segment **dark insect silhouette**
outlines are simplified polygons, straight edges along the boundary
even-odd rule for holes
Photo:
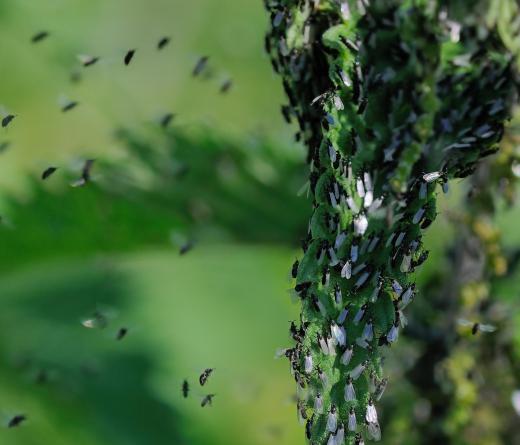
[[[32,36],[31,41],[33,43],[37,43],[42,41],[45,39],[49,36],[49,32],[45,31],[41,31]]]
[[[184,398],[187,398],[189,393],[189,384],[187,380],[185,379],[182,384],[182,393]]]
[[[126,336],[128,332],[128,328],[124,327],[121,327],[118,331],[116,337],[117,340],[121,340]]]
[[[51,166],[44,170],[41,176],[41,180],[45,180],[51,176],[57,169],[57,167],[56,167]]]
[[[15,117],[15,115],[9,114],[3,118],[2,121],[2,127],[5,128],[10,124]]]
[[[197,62],[192,72],[193,77],[197,77],[198,76],[204,71],[207,66],[208,61],[210,57],[204,56],[203,55]]]
[[[79,54],[78,59],[84,67],[88,67],[93,65],[99,61],[100,59],[99,57],[87,55],[80,55]]]
[[[231,89],[233,85],[233,81],[230,79],[226,79],[222,84],[220,88],[220,92],[223,94],[227,93]]]
[[[171,39],[169,38],[171,37],[164,37],[160,39],[157,45],[158,50],[161,50],[168,45]]]
[[[82,173],[80,178],[76,181],[71,184],[72,187],[81,187],[85,185],[90,179],[90,173],[93,165],[95,161],[94,159],[88,159],[90,160],[86,160],[84,165],[82,169]]]
[[[127,67],[129,65],[132,60],[134,56],[136,51],[135,49],[130,49],[126,54],[124,58],[124,63]]]
[[[9,420],[8,424],[8,428],[11,428],[19,426],[19,425],[27,419],[26,415],[22,414],[18,414],[20,415],[16,415]]]
[[[194,242],[192,241],[188,241],[180,247],[179,253],[180,255],[184,255],[194,248]]]
[[[201,407],[205,407],[207,405],[212,406],[212,402],[214,397],[215,397],[215,394],[208,394],[203,398],[201,403]]]
[[[79,105],[79,103],[75,101],[68,101],[62,106],[61,111],[65,113],[66,112],[70,111],[75,108]]]
[[[208,368],[203,371],[199,378],[199,382],[201,386],[204,386],[210,376],[214,370],[214,368]]]
[[[168,127],[171,122],[175,116],[175,114],[171,113],[166,113],[165,115],[161,117],[159,122],[160,122],[161,127],[165,128]]]

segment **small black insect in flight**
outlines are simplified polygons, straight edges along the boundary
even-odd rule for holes
[[[2,127],[5,128],[10,124],[15,117],[15,115],[9,114],[3,118],[2,121]]]
[[[88,67],[93,65],[97,63],[100,59],[99,57],[87,55],[80,55],[79,54],[78,59],[80,62],[84,67]]]
[[[226,79],[222,84],[220,88],[220,93],[225,94],[231,89],[233,85],[233,81],[230,79]]]
[[[51,166],[44,170],[41,176],[41,180],[45,180],[51,176],[57,169],[57,167],[56,167]]]
[[[164,37],[160,39],[157,45],[157,49],[160,50],[161,50],[168,45],[171,39],[169,38],[171,37]]]
[[[88,159],[90,160],[86,160],[84,165],[82,169],[82,173],[80,178],[71,184],[72,187],[81,187],[85,185],[90,179],[90,175],[92,167],[95,161],[94,159]]]
[[[31,42],[33,43],[37,43],[42,41],[48,37],[49,36],[49,32],[45,31],[42,31],[37,33],[31,37]]]
[[[10,428],[16,427],[18,426],[27,419],[26,415],[22,414],[18,414],[20,415],[16,415],[10,419],[7,426]]]
[[[194,248],[194,242],[192,241],[188,241],[180,247],[179,253],[180,255],[184,255]]]
[[[205,69],[207,65],[209,58],[210,57],[204,56],[197,61],[197,63],[194,68],[192,74],[193,77],[196,77],[200,75]]]
[[[187,398],[189,393],[189,384],[187,380],[185,379],[182,384],[182,393],[184,398]]]
[[[214,368],[209,368],[205,369],[201,375],[200,374],[199,381],[201,386],[204,386],[210,376],[214,370]]]
[[[212,402],[214,397],[215,397],[215,394],[208,394],[203,398],[201,403],[201,407],[205,407],[207,405],[212,406]]]
[[[61,111],[65,113],[66,112],[70,111],[78,106],[79,103],[75,101],[68,101],[62,106]]]
[[[175,116],[175,114],[171,113],[166,113],[165,115],[161,117],[159,122],[160,122],[161,127],[166,128],[167,128]]]
[[[123,339],[127,334],[128,332],[128,328],[124,327],[121,327],[118,331],[116,337],[116,338],[118,341]]]
[[[134,56],[136,51],[135,49],[130,49],[126,54],[124,58],[124,63],[127,67],[129,65],[132,60]]]

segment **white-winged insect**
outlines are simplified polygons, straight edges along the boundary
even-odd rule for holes
[[[381,432],[380,427],[378,422],[367,422],[366,426],[367,430],[368,438],[375,441],[379,441],[381,438]]]
[[[423,175],[423,179],[426,183],[430,183],[434,182],[443,177],[443,173],[440,171],[437,171],[433,172],[427,173]]]
[[[344,308],[343,308],[339,315],[337,319],[337,323],[341,325],[344,323],[348,315],[349,311],[349,306],[348,306]]]
[[[393,232],[388,238],[385,244],[385,247],[389,247],[392,243],[395,236],[395,232]]]
[[[341,423],[338,428],[337,432],[336,433],[335,441],[336,445],[342,445],[344,444],[345,436],[345,432],[344,425]]]
[[[399,309],[404,310],[410,303],[414,299],[415,295],[414,293],[415,285],[413,284],[407,288],[401,295],[400,301],[399,304]]]
[[[400,267],[400,271],[404,273],[406,273],[410,271],[412,259],[412,256],[410,252],[407,252],[403,257]]]
[[[367,265],[366,263],[363,263],[355,267],[352,271],[352,275],[354,276],[356,275],[364,269]]]
[[[360,308],[356,314],[353,321],[355,325],[358,325],[359,323],[363,318],[365,314],[367,307],[367,306],[365,303],[364,305],[360,307]]]
[[[329,352],[329,355],[333,357],[334,356],[336,355],[335,340],[332,336],[329,335],[326,340]]]
[[[351,278],[352,274],[352,264],[350,260],[348,260],[344,265],[341,270],[341,277],[347,279],[347,280]]]
[[[309,374],[312,372],[313,368],[313,359],[311,354],[309,353],[311,352],[307,352],[307,353],[304,360],[304,367],[305,373]]]
[[[351,259],[354,264],[357,261],[359,252],[359,249],[357,244],[353,244],[351,247],[350,252]]]
[[[337,236],[335,240],[334,248],[337,250],[338,249],[342,246],[347,237],[346,233],[344,232],[340,232]]]
[[[360,214],[355,218],[353,223],[354,227],[354,231],[356,235],[361,236],[363,236],[368,228],[368,220],[364,214]]]
[[[367,349],[369,347],[369,343],[366,340],[366,339],[360,337],[356,339],[356,344],[363,349]]]
[[[324,388],[327,388],[329,383],[328,377],[327,376],[323,371],[322,369],[318,367],[317,369],[318,371],[318,376]]]
[[[518,416],[520,416],[520,390],[516,390],[512,392],[511,397],[511,402],[515,411]]]
[[[428,186],[426,182],[421,182],[420,186],[419,195],[419,199],[423,200],[426,199]]]
[[[333,208],[337,207],[338,205],[336,198],[333,192],[331,192],[333,191],[329,192],[329,196],[331,205]]]
[[[343,365],[346,366],[349,364],[353,355],[353,348],[352,346],[348,346],[343,353],[340,360]]]
[[[327,355],[329,354],[329,350],[328,345],[325,339],[318,333],[317,336],[318,343],[322,351],[325,355]]]
[[[366,415],[366,421],[369,423],[376,423],[378,422],[378,418],[376,409],[372,399],[370,399],[367,406]]]
[[[426,211],[424,207],[420,207],[422,208],[418,209],[413,218],[412,221],[413,224],[418,224],[421,220],[425,212]]]
[[[362,287],[366,282],[370,276],[370,272],[368,271],[366,271],[362,274],[361,274],[355,284],[355,288],[358,289]]]
[[[359,208],[352,197],[350,196],[349,195],[346,199],[346,201],[347,205],[351,211],[355,214],[356,214],[359,212]]]
[[[316,395],[314,403],[314,411],[319,414],[322,414],[323,408],[323,399],[321,395],[322,394],[318,392]]]
[[[337,152],[334,147],[330,144],[328,148],[329,157],[330,159],[332,164],[334,164],[336,162],[337,156]]]
[[[481,333],[491,333],[496,331],[497,330],[496,326],[495,326],[488,324],[483,324],[476,322],[472,322],[468,320],[464,319],[458,319],[458,324],[463,327],[471,327],[471,328],[472,335],[475,335],[480,332]]]
[[[345,346],[346,342],[346,332],[344,327],[342,326],[338,326],[334,321],[331,326],[331,332],[337,343],[341,346]]]
[[[402,243],[406,235],[406,232],[401,232],[398,236],[395,243],[395,247],[399,247]]]
[[[374,400],[379,401],[384,393],[386,389],[388,382],[388,378],[384,378],[379,382],[377,383],[376,388],[374,394]]]
[[[403,292],[403,289],[401,285],[397,280],[393,280],[392,283],[392,288],[395,293],[396,293],[397,297],[400,297]]]
[[[327,423],[326,427],[329,432],[335,432],[337,428],[337,413],[336,406],[332,405],[327,419]]]
[[[373,324],[373,320],[369,319],[365,326],[363,330],[362,337],[365,340],[369,342],[373,340],[374,335]]]
[[[335,106],[336,110],[340,111],[344,109],[344,105],[342,100],[341,99],[338,95],[334,95],[333,98],[334,108]]]
[[[399,320],[395,320],[397,321],[394,323],[389,331],[386,336],[388,343],[393,343],[398,340],[399,330]]]
[[[352,432],[355,432],[357,429],[357,423],[355,411],[352,407],[349,412],[348,421],[348,430]]]
[[[364,198],[365,196],[365,189],[363,181],[361,178],[358,178],[356,182],[356,189],[357,193],[360,198]]]
[[[383,281],[380,276],[377,280],[377,283],[369,299],[369,301],[373,303],[377,301],[381,289],[382,287]]]
[[[282,9],[281,11],[277,11],[277,12],[274,17],[272,23],[274,28],[275,28],[279,27],[283,20],[285,16],[284,12]]]
[[[377,246],[380,240],[380,237],[376,236],[371,241],[368,247],[368,253],[372,253]]]
[[[344,397],[346,402],[351,402],[357,399],[356,398],[355,387],[354,389],[352,378],[349,376],[347,379],[347,384],[346,382],[344,393]]]
[[[107,310],[95,310],[93,314],[89,317],[82,320],[81,323],[85,328],[94,329],[103,329],[107,327],[110,319],[114,318],[116,315],[114,311]]]
[[[329,264],[332,267],[336,266],[339,262],[339,260],[337,257],[336,253],[333,248],[329,248],[329,256],[331,260]]]
[[[338,284],[335,287],[334,297],[335,295],[335,303],[340,306],[343,304],[343,298],[341,289]],[[343,324],[344,318],[343,321],[338,321],[339,324]]]
[[[366,369],[368,362],[366,361],[359,364],[352,370],[351,374],[350,374],[353,380],[357,380],[364,371]]]

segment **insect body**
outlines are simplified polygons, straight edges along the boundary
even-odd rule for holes
[[[214,369],[215,368],[206,368],[202,373],[199,378],[199,382],[201,386],[204,386],[208,379],[211,374],[213,373]]]

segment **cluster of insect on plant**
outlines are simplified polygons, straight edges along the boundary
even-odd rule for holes
[[[511,68],[511,59],[503,47],[496,46],[493,32],[480,39],[477,28],[454,21],[445,9],[396,2],[332,1],[265,1],[271,17],[271,28],[266,38],[266,50],[271,56],[274,70],[281,75],[290,104],[282,106],[282,114],[289,123],[294,117],[300,126],[295,139],[306,143],[310,173],[307,189],[314,205],[307,236],[302,242],[303,257],[293,265],[294,290],[302,305],[300,325],[291,324],[291,335],[297,345],[285,350],[299,393],[297,408],[301,422],[306,422],[306,434],[311,443],[363,443],[364,439],[380,440],[381,434],[375,403],[380,399],[388,380],[381,374],[383,349],[395,343],[407,322],[404,311],[417,295],[413,272],[429,257],[422,240],[423,232],[437,217],[437,184],[447,194],[449,179],[470,176],[480,159],[497,151],[515,88]],[[440,55],[447,46],[457,46],[460,52],[444,59]]]

